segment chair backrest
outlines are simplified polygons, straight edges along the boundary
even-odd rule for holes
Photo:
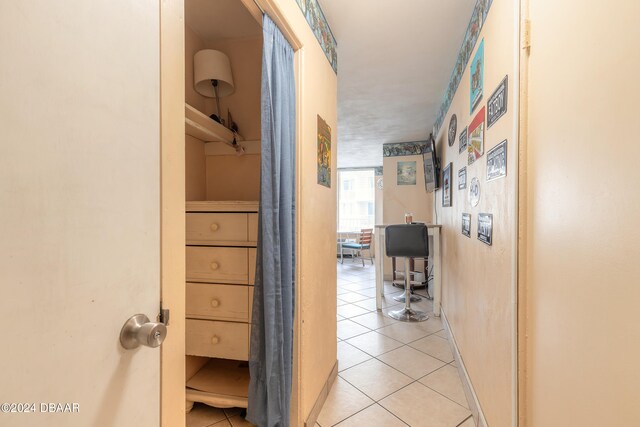
[[[370,245],[370,244],[372,240],[372,235],[373,229],[361,229],[358,239],[358,243],[362,245]]]
[[[390,225],[385,228],[385,243],[387,256],[396,257],[427,257],[429,252],[427,228],[425,224],[399,224],[395,225]]]

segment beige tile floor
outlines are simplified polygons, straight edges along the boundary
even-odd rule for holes
[[[427,322],[413,323],[398,322],[385,315],[391,309],[396,309],[401,306],[391,298],[392,293],[397,295],[401,290],[385,283],[386,298],[383,303],[383,313],[375,311],[375,268],[369,264],[365,267],[346,258],[344,264],[337,263],[338,275],[337,299],[339,375],[331,390],[317,421],[320,427],[341,426],[393,427],[398,426],[425,427],[475,427],[447,338],[440,319],[433,316],[431,302],[425,299],[412,305],[431,314]]]
[[[186,415],[186,427],[250,427],[254,425],[245,420],[241,415],[241,409],[237,408],[225,409],[214,408],[200,403],[196,403],[191,411]]]

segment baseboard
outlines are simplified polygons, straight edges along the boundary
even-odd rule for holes
[[[334,382],[337,377],[338,373],[338,361],[336,360],[335,364],[320,393],[316,400],[312,409],[304,424],[305,427],[314,427],[316,423],[317,419],[329,393]]]
[[[446,331],[449,338],[449,342],[454,355],[459,374],[468,403],[477,427],[488,427],[486,420],[478,399],[458,348],[458,346],[447,319],[444,308],[441,311],[441,317]]]

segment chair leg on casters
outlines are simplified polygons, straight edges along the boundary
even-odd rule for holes
[[[410,305],[411,301],[411,292],[409,259],[405,258],[405,279],[404,277],[405,285],[405,306],[403,309],[391,311],[387,314],[391,317],[397,320],[408,322],[418,322],[427,320],[429,317],[425,312],[413,310]]]

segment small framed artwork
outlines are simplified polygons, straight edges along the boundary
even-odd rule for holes
[[[501,117],[507,112],[508,84],[508,76],[505,76],[497,88],[489,98],[487,102],[487,129],[491,127]]]
[[[416,161],[399,161],[397,164],[397,185],[416,185]]]
[[[492,214],[482,213],[478,213],[478,227],[477,232],[478,240],[490,246],[492,245],[492,226],[493,218]]]
[[[442,207],[451,207],[452,199],[452,163],[449,163],[443,170],[443,184]]]
[[[507,170],[507,140],[505,140],[500,143],[487,152],[486,180],[489,181],[506,176]]]
[[[462,153],[467,151],[467,142],[468,144],[467,137],[467,127],[466,127],[460,132],[459,139],[459,154],[463,154]]]
[[[474,109],[478,106],[483,97],[484,62],[484,38],[479,44],[478,48],[470,66],[470,114],[473,113]]]
[[[472,164],[484,154],[485,114],[485,107],[483,107],[476,115],[469,126],[468,131],[469,131],[468,154],[468,165]]]
[[[461,190],[466,189],[467,185],[467,170],[466,166],[465,166],[458,171],[458,190]]]
[[[331,129],[324,119],[322,119],[318,114],[317,119],[317,184],[330,188],[331,188]]]
[[[453,114],[450,120],[448,131],[448,144],[450,147],[454,145],[457,129],[457,118],[456,114]]]
[[[462,234],[470,238],[471,232],[471,214],[467,213],[462,213]]]

